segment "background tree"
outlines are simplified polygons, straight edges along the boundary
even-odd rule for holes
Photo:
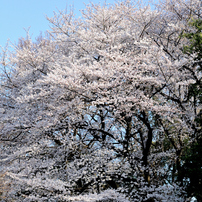
[[[202,94],[202,82],[200,77],[195,83],[190,85],[188,93],[189,94],[188,98],[192,100],[193,105],[195,109],[195,120],[196,124],[195,135],[195,141],[187,148],[186,155],[184,158],[185,162],[184,167],[185,171],[185,175],[188,179],[188,183],[187,187],[189,195],[195,195],[198,201],[202,201],[202,197],[201,193],[202,187],[202,134],[202,118],[201,114]],[[201,18],[199,19],[191,19],[190,25],[194,27],[194,32],[189,33],[185,33],[184,36],[189,39],[190,44],[184,47],[184,52],[189,55],[193,55],[195,61],[191,64],[191,68],[196,68],[199,75],[201,75],[202,69],[202,60],[201,62],[202,54],[202,22]]]

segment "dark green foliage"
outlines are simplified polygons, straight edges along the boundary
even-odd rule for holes
[[[202,201],[202,116],[201,109],[199,113],[195,112],[196,115],[195,120],[196,129],[195,136],[195,141],[187,149],[182,159],[185,162],[183,166],[184,174],[184,179],[187,179],[187,191],[190,196],[195,195],[198,201]],[[202,59],[201,61],[202,55],[202,22],[201,18],[196,20],[192,20],[190,24],[192,26],[195,28],[195,32],[183,34],[189,40],[190,44],[184,47],[184,53],[190,55],[195,54],[193,63],[192,68],[196,68],[202,74]],[[193,99],[193,105],[196,109],[202,102],[202,84],[201,79],[196,79],[196,83],[189,85],[188,100]]]
[[[197,53],[197,59],[201,59],[202,55],[202,20],[200,19],[196,19],[198,20],[192,20],[190,23],[190,25],[194,27],[196,30],[195,32],[189,33],[185,33],[183,36],[187,38],[188,40],[189,38],[190,44],[191,45],[184,46],[184,53],[189,54]]]
[[[202,199],[202,141],[201,137],[198,141],[192,144],[191,148],[187,149],[187,154],[184,158],[185,160],[185,164],[183,165],[185,177],[186,178],[188,179],[187,190],[188,194],[196,196],[197,199],[200,200]]]
[[[187,33],[186,32],[183,36],[189,39],[190,44],[186,46],[184,46],[184,53],[189,55],[191,54],[195,54],[194,59],[193,67],[191,68],[195,68],[200,72],[202,72],[202,59],[201,61],[202,55],[202,20],[200,19],[196,19],[198,20],[192,20],[190,23],[190,24],[195,30],[195,32]],[[194,97],[195,103],[196,104],[202,103],[202,84],[201,79],[199,80],[197,79],[195,84],[190,85],[189,89],[189,93],[188,98]]]

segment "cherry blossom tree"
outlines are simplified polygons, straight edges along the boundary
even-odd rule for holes
[[[0,112],[1,123],[0,127],[2,179],[11,187],[2,193],[2,197],[18,201],[94,201],[114,200],[119,201],[185,201],[186,193],[184,189],[185,182],[182,158],[187,148],[193,141],[198,129],[195,121],[202,104],[196,105],[189,95],[189,86],[201,80],[201,75],[197,70],[198,66],[193,65],[195,56],[184,54],[184,46],[190,41],[186,38],[182,37],[184,32],[190,32],[194,29],[188,22],[193,18],[201,18],[201,2],[197,0],[186,1],[182,0],[161,1],[154,9],[137,2],[125,1],[111,5],[107,4],[101,5],[89,4],[82,13],[82,18],[75,18],[72,11],[55,13],[54,18],[47,18],[52,25],[51,30],[46,33],[45,37],[41,36],[33,43],[28,32],[26,39],[20,39],[13,52],[2,50],[1,59],[1,65]]]

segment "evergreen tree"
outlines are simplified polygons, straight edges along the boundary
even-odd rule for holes
[[[195,140],[192,144],[187,150],[186,154],[184,157],[185,163],[184,165],[185,177],[188,178],[188,183],[187,188],[188,194],[196,196],[197,200],[202,202],[202,196],[201,192],[202,188],[202,110],[197,106],[200,106],[202,102],[202,84],[201,79],[197,79],[196,83],[189,85],[188,99],[193,99],[193,106],[195,109],[195,121],[196,125],[195,134]],[[201,18],[196,20],[192,20],[190,24],[196,30],[193,32],[184,34],[184,38],[185,37],[189,39],[190,44],[184,47],[184,53],[189,55],[193,55],[194,59],[194,63],[192,64],[193,68],[197,68],[199,76],[202,72],[202,59],[201,61],[202,55],[202,22]]]

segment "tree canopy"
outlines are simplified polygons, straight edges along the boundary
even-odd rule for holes
[[[46,18],[52,25],[50,30],[40,36],[34,42],[30,37],[28,32],[26,38],[21,38],[12,52],[2,49],[0,60],[1,69],[0,74],[0,144],[1,150],[0,157],[0,200],[5,201],[101,201],[176,201],[184,201],[193,196],[201,201],[200,189],[201,185],[201,178],[196,179],[194,175],[196,171],[201,177],[201,128],[201,49],[201,0],[175,0],[171,1],[163,0],[153,7],[138,2],[126,0],[112,4],[92,4],[87,5],[80,18],[75,18],[73,12],[60,11],[51,18]]]
[[[183,166],[185,170],[185,177],[187,177],[190,181],[187,186],[187,190],[190,195],[192,194],[196,195],[200,202],[202,198],[201,189],[202,191],[202,133],[202,110],[200,107],[199,110],[200,110],[195,118],[195,122],[197,126],[197,130],[195,135],[195,139],[190,146],[187,147],[187,151],[184,157],[185,162]],[[190,23],[195,29],[193,32],[184,34],[184,37],[188,38],[190,42],[190,44],[185,46],[184,48],[184,52],[189,55],[190,54],[194,54],[194,62],[193,66],[197,66],[198,67],[198,71],[201,76],[202,70],[202,65],[201,61],[202,51],[202,19],[192,19]],[[190,91],[189,95],[193,98],[195,107],[196,106],[200,106],[202,103],[202,84],[201,79],[189,86],[189,91]]]

